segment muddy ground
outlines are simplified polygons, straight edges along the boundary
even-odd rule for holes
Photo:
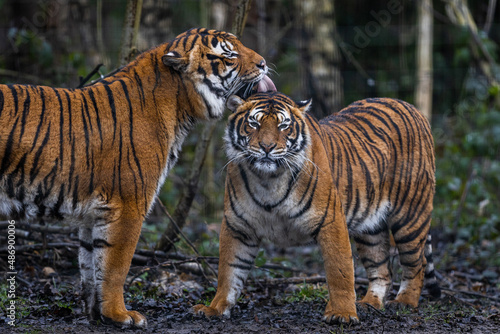
[[[146,280],[136,279],[126,293],[126,299],[129,306],[148,317],[148,332],[155,333],[496,333],[500,331],[500,316],[497,283],[485,280],[479,281],[480,276],[456,277],[451,273],[441,277],[442,285],[454,287],[443,291],[442,297],[438,300],[430,301],[424,291],[419,308],[415,310],[407,309],[400,310],[390,309],[381,311],[370,309],[358,309],[361,323],[357,325],[327,325],[321,321],[322,313],[326,304],[323,286],[319,284],[312,286],[319,291],[318,296],[304,297],[297,293],[304,285],[278,285],[268,286],[249,282],[249,286],[233,311],[230,319],[206,319],[192,314],[190,308],[200,301],[209,300],[213,297],[213,289],[208,288],[209,283],[196,276],[184,273],[177,275],[169,271],[157,271]],[[1,323],[0,333],[101,333],[140,332],[136,330],[122,330],[109,325],[90,324],[82,314],[79,301],[77,272],[66,275],[19,280],[17,289],[18,313],[15,327]],[[357,296],[365,294],[366,285],[357,284]],[[5,319],[4,307],[0,316],[3,323]],[[395,289],[388,298],[394,297]]]

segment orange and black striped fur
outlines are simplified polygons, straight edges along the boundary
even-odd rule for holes
[[[282,246],[298,245],[314,241],[318,243],[323,255],[330,299],[324,314],[324,321],[358,322],[355,304],[354,275],[349,236],[353,237],[370,282],[367,294],[359,303],[381,308],[392,282],[389,256],[391,231],[398,249],[403,272],[400,291],[392,304],[417,307],[425,275],[432,293],[439,295],[440,291],[434,276],[429,232],[435,181],[433,142],[428,121],[411,105],[398,99],[374,98],[355,102],[340,112],[319,121],[307,113],[310,102],[297,104],[281,93],[258,93],[244,101],[235,95],[228,100],[228,106],[235,112],[230,116],[225,137],[227,154],[230,161],[227,172],[224,216],[220,238],[220,262],[217,294],[209,307],[197,306],[195,310],[208,316],[228,314],[236,301],[259,248],[260,242],[264,237]]]
[[[197,119],[218,119],[223,113],[227,97],[241,89],[259,82],[268,71],[264,58],[243,46],[235,36],[225,32],[203,29],[192,29],[180,35],[170,43],[161,45],[143,54],[115,74],[82,89],[67,89],[22,85],[0,85],[0,216],[10,219],[35,220],[63,220],[79,226],[81,280],[86,311],[92,319],[103,319],[124,327],[133,326],[146,327],[146,318],[138,312],[126,310],[123,298],[123,287],[141,230],[141,225],[169,171],[176,161],[184,138]]]

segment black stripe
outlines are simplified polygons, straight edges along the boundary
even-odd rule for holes
[[[61,170],[62,170],[64,155],[64,110],[62,102],[62,100],[58,91],[54,89],[53,90],[58,100],[59,104],[59,115],[60,119],[59,124],[59,142],[60,146],[59,155],[59,159]]]
[[[235,202],[237,203],[239,202],[237,197],[236,196],[236,191],[231,181],[232,180],[228,180],[229,186],[226,191],[227,191],[231,209],[238,219],[240,219],[246,226],[249,230],[251,230],[255,231],[255,229],[243,216],[243,215],[236,210]],[[237,231],[234,227],[230,229],[234,230],[232,231],[238,232],[248,240],[252,240],[248,235],[240,231]],[[229,222],[226,218],[226,221],[229,226]]]
[[[374,247],[380,245],[381,241],[373,242],[368,241],[359,237],[354,237],[354,241],[358,244],[369,247]]]
[[[115,102],[114,98],[113,93],[109,86],[106,85],[105,87],[107,94],[112,116],[113,122],[113,142],[114,142],[116,134],[117,124],[116,111]]]
[[[8,197],[13,198],[15,197],[15,192],[14,188],[13,179],[12,177],[8,177],[7,180],[7,187],[6,192],[8,196]]]
[[[106,241],[107,240],[97,238],[93,240],[93,247],[96,248],[112,247],[112,245]]]
[[[73,190],[72,201],[73,209],[75,210],[78,203],[78,192],[79,180],[79,176],[78,174],[75,178],[74,186]]]
[[[88,103],[86,97],[83,93],[84,92],[80,91],[81,97],[80,97],[83,101],[84,107],[88,121],[88,125],[90,130],[90,133],[93,133],[93,129],[92,120],[90,116],[90,113]]]
[[[1,116],[3,111],[4,105],[4,95],[2,90],[0,88],[0,116]]]
[[[101,145],[101,151],[103,147],[103,139],[102,128],[99,113],[99,109],[97,105],[97,103],[95,99],[94,93],[92,89],[88,89],[88,91],[94,110],[96,117],[96,121],[98,128],[100,138],[101,142],[100,147]],[[142,91],[142,86],[141,89]]]
[[[69,185],[68,189],[68,193],[70,192],[72,188],[72,184],[73,176],[75,169],[75,143],[74,139],[71,143],[70,161],[69,174],[68,181]]]
[[[64,91],[66,97],[67,105],[68,123],[68,134],[69,140],[74,142],[74,138],[72,138],[72,103],[69,95],[67,91]]]
[[[425,273],[424,276],[426,279],[433,278],[435,275],[435,271],[434,269],[430,271]]]
[[[43,152],[43,150],[47,144],[49,140],[50,134],[51,123],[49,122],[45,136],[41,144],[37,150],[34,157],[31,170],[30,173],[30,183],[33,183],[34,180],[38,174],[39,171],[41,166],[40,166],[38,162]]]
[[[146,99],[145,101],[145,96],[143,88],[142,80],[139,74],[138,74],[135,69],[134,72],[135,85],[137,88],[139,93],[141,105],[141,109],[144,109],[145,107]]]
[[[14,175],[18,174],[19,172],[19,179],[16,186],[19,187],[20,187],[24,184],[25,180],[25,165],[28,153],[25,153],[19,161],[15,169],[13,170],[11,174]]]
[[[30,152],[32,152],[35,148],[38,141],[39,135],[43,126],[44,121],[44,117],[46,108],[45,103],[45,98],[43,88],[40,93],[41,93],[40,97],[42,102],[42,104],[39,121],[37,127],[34,139],[33,138],[33,143]]]
[[[130,159],[130,150],[127,150],[127,163],[131,172],[132,178],[133,176],[133,181],[135,193],[135,197],[136,207],[140,206],[139,205],[139,201],[140,197],[138,190],[138,188],[136,174],[132,166]],[[147,209],[147,201],[145,201],[146,211]]]
[[[92,252],[93,250],[93,246],[92,244],[87,242],[83,240],[79,240],[80,242],[80,247],[82,247],[88,251],[88,252]]]
[[[59,211],[64,201],[64,197],[65,193],[64,188],[65,190],[65,185],[63,184],[60,189],[57,202],[55,204],[51,210],[51,216],[56,218],[59,219],[63,219],[63,217]]]
[[[12,152],[13,140],[14,133],[16,129],[19,118],[16,118],[16,120],[13,125],[6,142],[6,145],[2,160],[0,167],[0,175],[3,175],[6,171],[10,163],[10,157]]]
[[[313,201],[317,185],[318,179],[320,178],[312,176],[311,176],[311,177],[303,196],[299,202],[296,204],[300,204],[304,198],[309,188],[309,185],[312,179],[316,180],[315,181],[315,182],[309,196],[309,198],[307,202],[298,212],[294,214],[289,216],[290,220],[301,216],[309,210]]]
[[[15,115],[17,115],[18,111],[18,94],[17,90],[18,86],[16,85],[8,85],[8,87],[11,91],[11,93],[13,97],[14,103],[14,107]]]
[[[253,268],[250,266],[242,265],[240,264],[230,263],[229,266],[239,269],[244,270],[250,270]]]
[[[390,258],[390,256],[388,256],[382,260],[377,262],[373,260],[366,257],[363,257],[360,259],[366,269],[373,268],[377,268],[386,263],[389,262]]]
[[[250,195],[252,199],[258,206],[262,207],[265,211],[269,212],[274,208],[281,204],[289,195],[294,184],[294,178],[291,176],[287,185],[287,190],[284,196],[276,202],[272,204],[265,204],[259,201],[255,196],[251,190],[249,184],[248,178],[245,171],[244,170],[241,166],[237,166],[239,167],[240,175],[244,183],[245,188]]]
[[[30,104],[31,98],[28,87],[26,87],[26,98],[23,105],[23,109],[21,121],[21,127],[19,139],[19,143],[21,143],[22,138],[24,134],[26,123],[30,108]]]
[[[141,186],[144,186],[144,180],[141,165],[136,153],[134,141],[133,136],[133,109],[129,94],[127,87],[123,81],[119,80],[121,84],[125,94],[125,97],[127,101],[129,109],[129,120],[130,124],[129,129],[130,145],[132,150],[132,154],[133,158],[138,170],[139,176],[141,180]]]
[[[324,225],[325,219],[329,212],[329,209],[331,201],[331,197],[332,193],[330,191],[329,196],[327,202],[327,206],[325,210],[325,212],[320,221],[317,225],[316,227],[311,234],[311,236],[315,241],[321,229]]]
[[[236,255],[235,258],[239,261],[251,266],[252,266],[254,262],[253,257],[251,260],[245,259],[242,258]]]
[[[430,217],[425,221],[423,221],[419,227],[415,230],[410,233],[408,233],[404,236],[401,238],[396,238],[396,234],[393,230],[393,233],[396,244],[402,244],[410,242],[417,238],[428,226],[428,222],[430,221]]]
[[[81,115],[82,119],[83,127],[85,142],[86,163],[87,169],[89,169],[90,165],[90,155],[89,151],[90,147],[89,130],[87,124],[87,122],[85,118],[84,105],[86,106],[86,102],[85,104],[81,106]]]

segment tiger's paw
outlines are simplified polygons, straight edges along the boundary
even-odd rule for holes
[[[416,303],[412,301],[401,300],[395,299],[396,300],[388,301],[385,305],[386,309],[398,310],[407,309],[414,309],[418,307],[418,302]]]
[[[364,298],[361,300],[356,302],[356,305],[365,310],[373,308],[379,310],[383,307],[383,305],[381,301],[377,298],[377,299],[370,300],[366,300],[366,298]]]
[[[111,315],[103,315],[101,316],[105,323],[114,325],[122,329],[131,328],[136,328],[147,329],[147,319],[140,313],[136,311],[126,311],[124,312],[116,312]]]
[[[225,312],[221,312],[215,308],[201,304],[200,304],[193,306],[193,313],[196,315],[204,315],[208,318],[215,317],[220,317],[224,315],[224,316],[229,317],[230,315],[229,311]]]
[[[323,321],[329,324],[339,323],[344,324],[357,324],[359,323],[359,319],[356,312],[344,312],[336,313],[336,314],[332,312],[325,312],[324,316],[323,317]]]

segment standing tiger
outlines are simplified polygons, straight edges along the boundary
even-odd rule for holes
[[[253,84],[264,90],[275,87],[266,75],[268,68],[263,57],[243,46],[234,35],[219,31],[203,29],[192,29],[176,37],[173,41],[146,52],[115,74],[81,89],[67,89],[22,85],[0,85],[0,215],[7,219],[36,220],[64,220],[79,226],[79,259],[83,297],[86,311],[91,319],[101,319],[123,327],[147,327],[146,318],[138,312],[126,310],[123,297],[123,287],[141,230],[141,225],[169,171],[176,162],[181,145],[187,133],[197,119],[218,119],[223,113],[227,97],[241,90],[248,92]]]
[[[439,296],[440,291],[434,276],[429,232],[435,181],[433,142],[428,121],[411,105],[398,99],[374,98],[355,102],[340,112],[318,121],[307,113],[311,101],[297,104],[281,93],[256,93],[245,101],[236,96],[229,97],[228,106],[234,113],[230,116],[225,136],[226,150],[230,161],[227,170],[224,217],[221,228],[218,290],[209,307],[197,304],[194,311],[209,316],[230,314],[230,309],[236,302],[263,238],[282,246],[298,245],[314,241],[318,243],[323,256],[330,298],[323,317],[326,322],[358,322],[355,304],[354,274],[349,235],[353,237],[369,280],[368,292],[359,303],[381,308],[392,281],[389,257],[391,231],[398,249],[403,272],[401,287],[393,304],[417,307],[425,275],[430,292]]]

